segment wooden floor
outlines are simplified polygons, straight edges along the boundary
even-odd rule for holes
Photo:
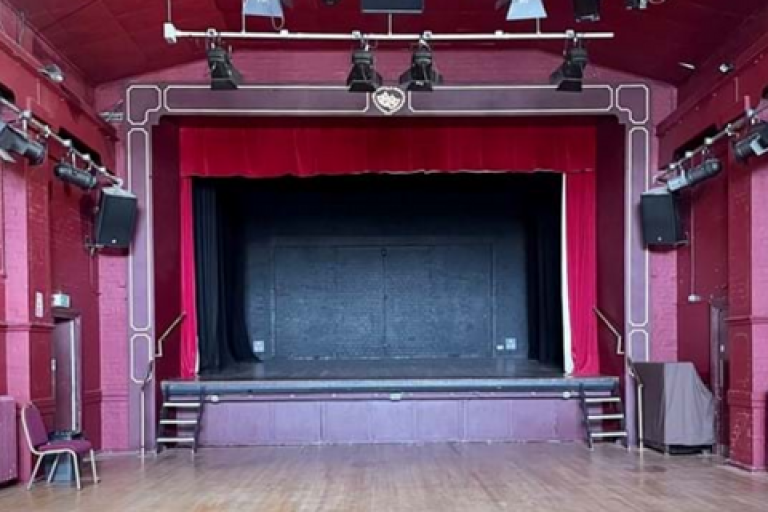
[[[768,511],[768,477],[737,471],[704,457],[669,458],[649,452],[640,457],[613,446],[603,446],[590,453],[583,445],[523,444],[441,444],[437,445],[376,445],[288,448],[204,449],[193,462],[187,452],[169,453],[141,462],[135,457],[106,458],[101,463],[102,483],[95,487],[88,483],[83,491],[40,484],[29,493],[19,486],[0,490],[0,511],[130,511],[135,512],[286,511],[395,511],[399,512],[450,511],[473,512],[479,511],[634,512]]]

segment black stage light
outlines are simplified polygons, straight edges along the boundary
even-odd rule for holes
[[[600,0],[573,0],[575,21],[579,22],[583,22],[585,21],[592,22],[600,20]]]
[[[550,75],[550,83],[557,86],[557,91],[574,92],[581,92],[583,88],[584,71],[588,64],[588,53],[585,47],[579,46],[575,46],[567,50],[564,63]]]
[[[439,85],[443,83],[443,76],[435,69],[432,49],[422,41],[413,53],[411,67],[401,75],[399,80],[400,84],[405,86],[406,90],[415,92],[432,91],[434,85]]]
[[[207,51],[207,56],[211,79],[211,90],[236,90],[242,81],[242,75],[234,66],[231,61],[231,55],[229,51],[217,44],[213,44]]]
[[[627,9],[632,10],[646,9],[648,6],[649,0],[625,0],[625,4]]]
[[[677,192],[684,189],[692,187],[716,176],[722,171],[722,164],[719,159],[712,158],[689,170],[685,170],[675,177],[670,179],[667,183],[667,187],[670,192]]]
[[[352,55],[352,66],[346,82],[350,92],[375,92],[382,84],[382,76],[375,70],[374,63],[374,57],[367,45],[365,47],[355,50]]]
[[[60,180],[78,187],[85,190],[90,190],[95,188],[98,183],[97,177],[90,173],[63,162],[59,162],[54,168],[54,175]]]
[[[742,163],[746,163],[750,158],[763,155],[768,153],[768,123],[761,121],[751,127],[745,136],[733,143],[733,147],[735,158]]]
[[[45,145],[37,141],[29,140],[28,136],[23,132],[8,124],[0,121],[0,157],[5,160],[13,162],[12,153],[25,157],[30,165],[39,165],[44,162],[46,155],[46,149]]]

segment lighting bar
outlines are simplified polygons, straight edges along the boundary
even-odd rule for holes
[[[205,31],[186,31],[177,29],[173,23],[168,22],[164,23],[164,38],[170,44],[175,44],[180,38],[198,38],[207,39],[214,37],[230,40],[242,39],[247,40],[297,40],[320,41],[358,41],[362,39],[369,41],[426,41],[430,42],[437,41],[453,42],[460,41],[524,41],[533,40],[614,39],[614,32],[578,32],[571,30],[563,32],[545,32],[513,33],[501,31],[490,33],[445,34],[428,32],[420,33],[403,33],[399,34],[387,33],[376,33],[364,34],[358,31],[346,33],[331,33],[291,32],[287,30],[282,30],[278,32],[219,32],[213,29]]]
[[[22,123],[32,127],[41,134],[43,138],[55,141],[67,150],[71,155],[85,163],[89,168],[94,170],[105,178],[119,187],[123,186],[123,180],[111,173],[106,167],[100,166],[95,164],[90,154],[80,152],[73,147],[72,141],[64,139],[53,132],[49,126],[42,123],[35,119],[29,110],[23,110],[14,104],[4,98],[0,97],[0,106],[8,109],[17,114]]]
[[[698,156],[708,152],[712,146],[722,139],[729,139],[738,135],[739,131],[749,126],[760,114],[768,109],[768,104],[755,110],[750,109],[739,119],[727,125],[719,132],[713,136],[705,139],[703,144],[693,150],[687,151],[682,158],[667,165],[655,179],[658,183],[668,181],[670,175],[684,170],[684,164]]]

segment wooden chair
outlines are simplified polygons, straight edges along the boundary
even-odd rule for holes
[[[76,484],[78,491],[82,488],[81,483],[79,461],[81,456],[90,455],[91,466],[94,484],[99,482],[96,465],[95,454],[91,443],[86,440],[50,440],[40,411],[32,404],[27,404],[22,410],[22,424],[29,450],[38,458],[28,484],[28,490],[32,487],[44,459],[49,456],[55,457],[50,473],[47,480],[49,484],[54,477],[61,455],[71,455],[75,476]]]

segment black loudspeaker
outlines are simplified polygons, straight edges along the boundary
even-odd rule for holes
[[[361,8],[363,13],[419,14],[424,11],[424,0],[361,0]]]
[[[102,190],[94,225],[94,245],[112,248],[129,248],[133,237],[137,210],[137,200],[136,196],[127,191],[117,187],[111,187]]]
[[[686,241],[683,231],[683,227],[680,219],[678,207],[678,197],[666,191],[653,191],[641,195],[641,211],[644,242],[647,247],[662,246],[674,246]]]

